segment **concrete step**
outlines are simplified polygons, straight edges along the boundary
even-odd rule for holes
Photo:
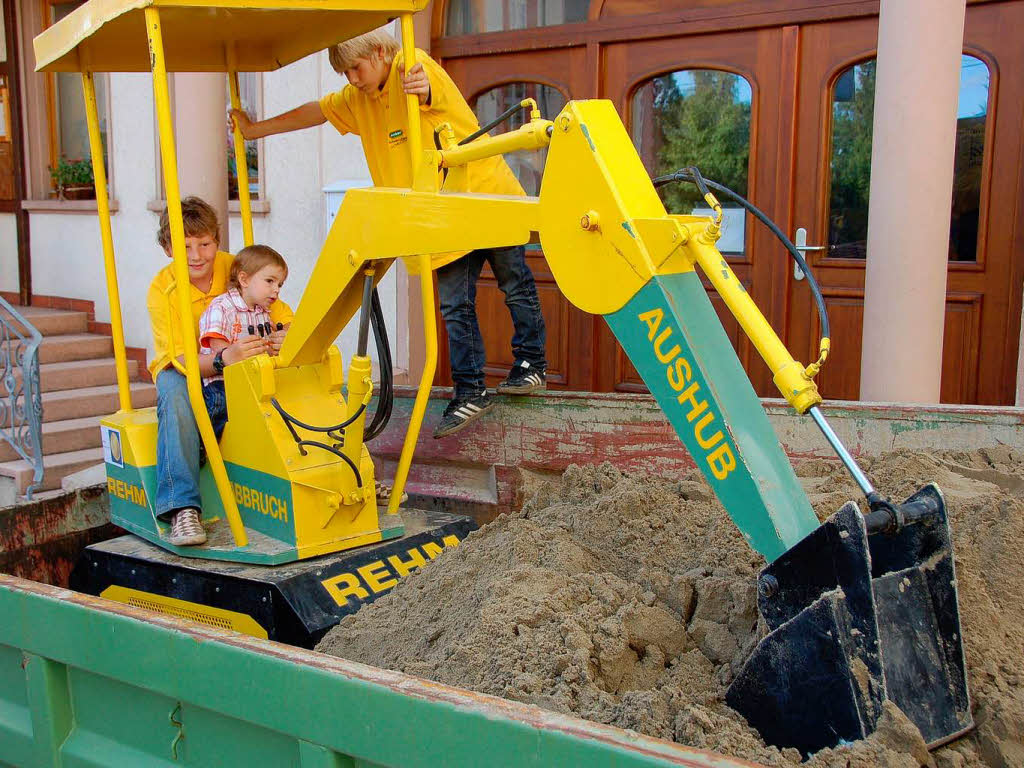
[[[50,490],[60,488],[62,479],[66,476],[96,464],[103,463],[103,451],[101,447],[53,454],[44,457],[44,473],[42,485],[36,490]],[[13,486],[15,491],[19,496],[23,494],[32,480],[33,474],[32,466],[24,460],[17,460],[0,463],[0,482]]]
[[[16,306],[15,310],[37,329],[43,336],[84,333],[88,332],[88,315],[84,312],[53,309],[42,307],[28,307]]]
[[[43,422],[63,421],[93,416],[97,417],[114,413],[119,409],[117,386],[113,384],[58,391],[44,392],[42,396]],[[129,390],[133,408],[153,407],[156,403],[156,389],[154,385],[143,382],[131,382]]]
[[[48,336],[44,338],[39,350],[40,365],[50,363],[111,357],[113,353],[113,342],[111,337],[94,334],[82,333],[84,334],[68,334]]]
[[[42,425],[43,455],[47,456],[52,454],[83,450],[102,446],[99,425],[99,415],[80,418],[47,422]],[[20,458],[13,447],[5,441],[0,441],[0,462],[14,461]]]
[[[41,392],[47,392],[116,384],[116,373],[114,357],[74,361],[40,364]],[[136,379],[138,372],[138,361],[128,360],[129,379]],[[8,394],[6,385],[0,383],[0,396]],[[19,368],[16,372],[16,380],[20,380],[21,371]]]

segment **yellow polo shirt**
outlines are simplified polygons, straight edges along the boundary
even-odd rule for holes
[[[184,355],[183,341],[180,337],[180,316],[177,297],[171,288],[175,285],[172,263],[159,271],[151,283],[147,296],[147,308],[149,313],[155,349],[154,356],[148,367],[154,382],[159,373],[171,364],[171,360]],[[234,258],[232,254],[218,251],[214,259],[213,278],[209,292],[203,292],[190,283],[193,338],[198,339],[200,318],[211,301],[228,290],[228,280],[232,263]],[[272,323],[290,324],[293,318],[293,312],[285,302],[278,300],[269,308]]]
[[[383,87],[371,96],[350,85],[323,98],[319,103],[324,116],[341,134],[353,133],[360,136],[372,180],[376,186],[411,187],[412,177],[407,131],[406,95],[402,89],[403,53],[398,53]],[[452,125],[457,141],[480,129],[477,119],[455,84],[442,67],[418,48],[416,62],[423,65],[431,86],[431,104],[420,106],[422,142],[424,148],[434,147],[434,132],[437,126],[446,122]],[[501,155],[468,163],[468,190],[474,193],[523,196],[525,192]],[[435,254],[432,260],[435,269],[461,257],[465,252]]]

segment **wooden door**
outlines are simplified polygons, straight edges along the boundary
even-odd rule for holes
[[[618,43],[606,47],[603,65],[605,76],[604,96],[616,103],[644,157],[645,133],[638,126],[640,105],[637,96],[651,79],[671,73],[674,78],[693,78],[695,94],[697,73],[734,73],[734,86],[749,89],[749,156],[745,189],[735,189],[776,220],[785,221],[787,214],[787,169],[790,163],[793,95],[795,84],[796,28],[788,27]],[[719,241],[731,266],[770,321],[778,325],[785,315],[780,286],[784,284],[786,270],[785,253],[770,234],[749,215],[738,219],[744,224],[740,252],[729,253]],[[643,382],[603,322],[599,335],[599,389],[603,391],[646,391]],[[760,395],[776,395],[767,369],[724,304],[705,279],[705,284],[726,330]],[[685,148],[677,147],[672,155],[662,154],[660,165],[675,155],[686,157],[704,171],[707,177],[731,185],[723,179],[715,179],[714,167],[724,165],[709,152],[686,153]],[[651,158],[643,157],[653,175],[671,169],[665,167],[653,168]],[[691,119],[713,122],[719,117],[713,113]],[[734,151],[743,153],[739,143]],[[673,213],[691,212],[671,209]],[[716,146],[709,140],[706,147]]]
[[[585,49],[571,48],[483,58],[445,60],[443,64],[479,115],[485,110],[478,102],[505,87],[522,96],[536,96],[539,90],[547,95],[547,111],[559,111],[566,101],[584,95]],[[561,295],[538,243],[527,246],[527,262],[534,274],[547,332],[548,388],[564,390],[592,390],[594,385],[593,355],[595,320],[592,316],[575,308]],[[485,372],[488,386],[494,386],[502,380],[515,362],[510,347],[513,329],[509,312],[489,266],[485,266],[478,284],[477,311],[486,351]],[[513,163],[527,192],[535,194],[542,160],[537,156],[526,158],[508,158]],[[440,385],[450,385],[450,363],[444,324],[438,312],[439,346],[438,372],[435,381]],[[493,133],[503,132],[522,123],[510,122],[497,128]],[[551,119],[556,115],[544,113],[544,117]]]
[[[967,10],[957,155],[954,188],[954,215],[949,253],[941,399],[950,403],[1013,404],[1021,309],[1022,253],[1020,232],[1014,233],[1012,212],[1021,206],[1020,105],[1024,99],[1024,48],[1008,30],[1024,28],[1024,3],[972,5]],[[805,25],[801,30],[796,166],[791,234],[804,227],[808,245],[825,248],[805,254],[825,295],[832,328],[833,354],[818,380],[823,394],[832,399],[858,399],[859,391],[867,204],[864,165],[870,166],[870,110],[878,20],[866,19]],[[820,329],[806,283],[794,279],[791,271],[787,279],[789,297],[788,342],[797,358],[813,359]],[[987,78],[987,93],[978,84]]]

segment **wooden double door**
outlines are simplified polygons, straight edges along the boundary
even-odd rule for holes
[[[793,238],[803,228],[809,249],[805,254],[823,290],[832,325],[833,355],[818,381],[825,396],[834,399],[858,399],[865,267],[857,236],[842,229],[857,230],[856,202],[838,200],[837,157],[847,158],[835,144],[843,138],[833,135],[843,109],[868,82],[877,40],[876,16],[706,34],[624,41],[446,59],[444,63],[466,95],[474,96],[509,82],[542,83],[569,98],[608,98],[614,102],[629,129],[637,119],[637,88],[666,73],[713,70],[737,75],[749,86],[749,156],[746,195]],[[965,33],[965,67],[973,69],[974,85],[960,92],[979,102],[967,110],[981,117],[968,119],[957,162],[974,153],[968,183],[974,196],[954,223],[954,233],[972,247],[950,248],[941,397],[944,403],[1013,404],[1024,275],[1024,179],[1020,123],[1024,105],[1024,49],[1006,30],[1024,28],[1024,1],[969,5]],[[540,250],[534,248],[528,258],[535,275],[547,326],[551,389],[645,392],[643,384],[602,319],[576,310],[560,294]],[[786,252],[769,231],[747,216],[742,247],[726,258],[798,360],[814,359],[820,327],[806,280],[798,279]],[[478,308],[485,339],[489,383],[498,382],[513,362],[509,345],[512,331],[507,308],[487,269],[479,285]],[[766,368],[714,292],[710,295],[755,387],[762,396],[777,396]],[[448,381],[447,357],[442,355],[439,383]]]

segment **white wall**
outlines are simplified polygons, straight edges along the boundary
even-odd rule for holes
[[[154,273],[168,263],[155,238],[159,215],[146,207],[163,194],[157,190],[157,153],[151,84],[149,74],[115,74],[110,76],[111,125],[110,130],[112,194],[120,210],[111,218],[127,345],[152,348],[144,297]],[[289,276],[282,297],[296,309],[325,237],[324,185],[340,179],[360,180],[367,185],[371,183],[358,137],[341,137],[329,123],[321,127],[265,139],[263,157],[264,189],[271,211],[254,219],[254,238],[279,250],[289,263]],[[33,212],[30,216],[33,293],[94,300],[98,322],[109,321],[98,221],[94,214],[45,213]],[[264,116],[272,116],[341,88],[345,81],[330,68],[326,54],[320,53],[263,76]],[[405,358],[397,356],[408,344],[396,342],[397,294],[397,269],[391,269],[380,290],[397,369],[406,367]],[[242,246],[241,219],[235,214],[230,219],[230,250],[237,251]],[[347,359],[355,347],[355,321],[342,333],[340,344]],[[0,288],[8,289],[7,258],[0,269]],[[11,289],[17,290],[16,256]],[[209,127],[220,136],[222,125]],[[0,238],[5,232],[0,220]]]
[[[17,292],[19,288],[18,275],[18,264],[16,223],[14,214],[6,213],[0,213],[0,290],[5,291]]]

